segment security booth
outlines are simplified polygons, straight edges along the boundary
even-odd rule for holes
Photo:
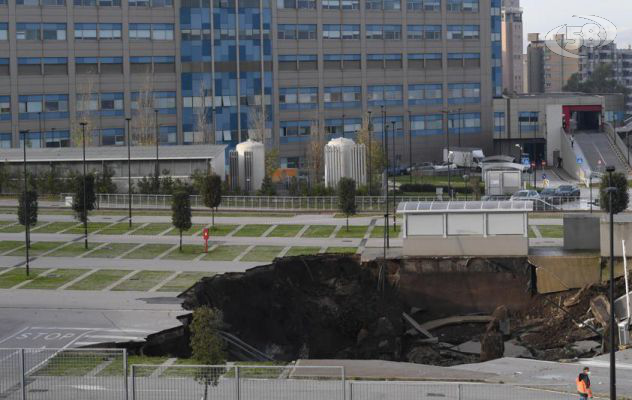
[[[403,215],[403,256],[528,256],[528,213],[533,210],[533,203],[529,201],[452,201],[450,202],[403,202],[398,205],[397,213]]]

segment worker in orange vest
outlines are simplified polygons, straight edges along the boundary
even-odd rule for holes
[[[581,400],[585,400],[589,398],[593,398],[593,394],[591,388],[590,377],[589,379],[590,372],[588,367],[584,367],[582,371],[577,377],[576,382],[577,390]]]

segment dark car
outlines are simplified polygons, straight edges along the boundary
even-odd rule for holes
[[[540,193],[540,198],[545,202],[551,204],[559,204],[560,202],[560,198],[557,192],[557,189],[553,188],[544,188]]]
[[[575,200],[579,200],[580,196],[580,189],[575,186],[569,185],[560,185],[556,191],[557,195],[562,200],[571,201]]]

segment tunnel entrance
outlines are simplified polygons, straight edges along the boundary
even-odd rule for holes
[[[602,109],[602,105],[577,105],[573,106],[563,106],[563,117],[565,121],[566,132],[571,134],[571,128],[573,132],[584,131],[598,131],[600,127],[600,122]]]
[[[600,112],[592,111],[580,111],[572,114],[574,115],[577,125],[576,131],[595,131],[599,129]]]

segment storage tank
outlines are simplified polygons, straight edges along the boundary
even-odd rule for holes
[[[265,175],[265,147],[263,143],[248,139],[247,141],[237,144],[236,149],[238,156],[238,176],[240,188],[248,192],[253,192],[260,189]]]
[[[356,144],[353,140],[345,138],[336,138],[329,141],[324,150],[325,162],[325,185],[328,187],[337,187],[339,181],[342,177],[346,177],[354,179],[357,185],[366,185],[366,165],[365,146],[361,144]]]

